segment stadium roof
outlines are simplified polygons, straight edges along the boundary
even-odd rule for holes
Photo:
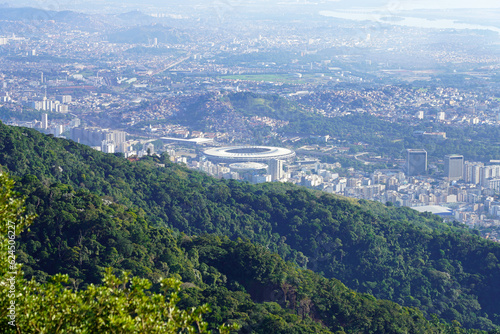
[[[211,160],[221,162],[265,162],[273,159],[286,160],[295,156],[295,152],[286,148],[265,146],[233,146],[231,147],[223,147],[211,148],[204,151],[204,153],[210,161]]]
[[[413,207],[411,208],[415,210],[422,213],[425,212],[429,212],[436,215],[443,216],[449,216],[453,215],[453,210],[449,208],[441,206],[433,205],[429,205],[427,206],[421,206]]]

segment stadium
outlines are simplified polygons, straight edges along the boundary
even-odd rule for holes
[[[273,159],[284,160],[288,160],[295,157],[295,152],[286,148],[265,146],[233,146],[231,147],[222,147],[212,148],[204,151],[204,155],[211,161],[215,163],[226,163],[249,162],[267,162]]]

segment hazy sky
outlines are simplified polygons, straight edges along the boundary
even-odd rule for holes
[[[373,8],[388,7],[401,10],[422,9],[448,9],[471,8],[500,8],[500,0],[326,0],[332,7],[336,6],[340,6],[344,8],[352,7],[359,7]],[[300,0],[296,2],[304,2],[304,0]],[[315,2],[315,0],[311,0],[308,2]]]
[[[394,0],[387,3],[396,7],[401,7],[401,9],[415,9],[426,8],[433,9],[438,8],[447,9],[458,8],[500,8],[500,0]]]
[[[500,0],[89,0],[20,0],[16,1],[10,0],[0,0],[0,2],[6,2],[12,7],[27,6],[31,6],[40,8],[58,10],[67,9],[78,9],[85,8],[90,9],[89,6],[107,6],[115,4],[131,7],[140,8],[147,4],[152,4],[157,7],[173,5],[186,5],[201,4],[205,7],[210,5],[217,6],[225,5],[230,6],[239,6],[264,4],[268,5],[274,3],[283,5],[284,3],[307,4],[313,5],[318,4],[326,5],[333,10],[337,9],[358,8],[389,8],[393,10],[432,9],[482,8],[500,8]]]

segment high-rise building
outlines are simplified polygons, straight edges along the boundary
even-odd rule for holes
[[[147,155],[151,155],[155,153],[155,149],[154,144],[150,143],[147,143],[143,145],[143,149],[149,154]]]
[[[75,118],[70,121],[70,126],[71,128],[75,127],[79,127],[81,123],[80,119],[79,118]]]
[[[57,95],[55,99],[61,103],[68,103],[72,102],[72,96],[70,95]]]
[[[408,176],[412,176],[425,174],[427,171],[427,152],[423,149],[408,149],[407,152],[406,170]]]
[[[278,181],[282,179],[283,177],[283,160],[273,159],[269,161],[269,167],[268,171],[271,176],[271,180],[274,181]]]
[[[253,175],[252,178],[252,183],[256,183],[254,184],[260,183],[271,182],[271,176],[267,174],[265,175]]]
[[[499,192],[500,190],[500,179],[496,178],[498,179],[489,179],[488,181],[487,188],[494,190],[497,192]]]
[[[48,127],[48,115],[49,114],[46,113],[42,114],[42,129],[45,129],[45,131]]]
[[[94,128],[83,128],[75,127],[71,129],[70,138],[75,141],[86,145],[93,146],[100,146],[103,140],[113,142],[115,146],[115,151],[119,150],[121,144],[126,141],[126,133],[123,131],[113,131],[108,129]]]
[[[112,135],[112,140],[114,141],[115,145],[119,145],[124,142],[126,141],[126,134],[124,131],[120,131],[114,130],[116,131],[111,131]]]
[[[64,130],[64,126],[62,125],[57,125],[53,127],[53,132],[54,136],[59,137],[63,134]]]
[[[468,160],[465,164],[464,169],[464,175],[465,181],[466,183],[479,184],[480,182],[480,174],[481,170],[484,166],[484,164],[483,163],[475,162],[468,162]]]
[[[0,92],[0,102],[10,102],[11,100],[11,99],[8,92]],[[6,82],[4,82],[3,84],[5,87]]]
[[[464,157],[461,155],[446,155],[444,160],[444,164],[445,176],[450,180],[458,180],[463,178],[464,162]]]
[[[500,165],[487,165],[489,166],[484,166],[480,168],[479,175],[479,180],[480,185],[484,187],[488,187],[488,184],[489,180],[499,178],[500,174]]]
[[[113,141],[107,140],[103,140],[101,144],[101,151],[105,153],[115,153],[115,144]]]
[[[117,151],[119,152],[126,153],[128,152],[130,147],[129,143],[125,142],[122,142],[118,147]]]

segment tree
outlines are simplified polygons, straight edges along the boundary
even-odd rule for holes
[[[152,293],[148,290],[153,286],[149,280],[131,276],[124,272],[120,278],[113,275],[111,268],[107,269],[102,285],[98,286],[92,284],[85,290],[77,291],[70,289],[67,285],[70,277],[61,274],[55,275],[49,283],[40,284],[32,280],[27,282],[23,277],[20,265],[15,262],[16,238],[23,229],[31,223],[34,217],[24,214],[24,199],[13,191],[14,182],[4,173],[0,173],[0,283],[0,325],[0,332],[7,333],[139,333],[208,333],[208,325],[202,318],[203,314],[210,311],[209,306],[205,305],[184,310],[177,307],[182,283],[177,279],[169,278],[161,280],[162,293]],[[228,333],[232,330],[239,329],[237,325],[223,325],[218,328],[221,333]]]

